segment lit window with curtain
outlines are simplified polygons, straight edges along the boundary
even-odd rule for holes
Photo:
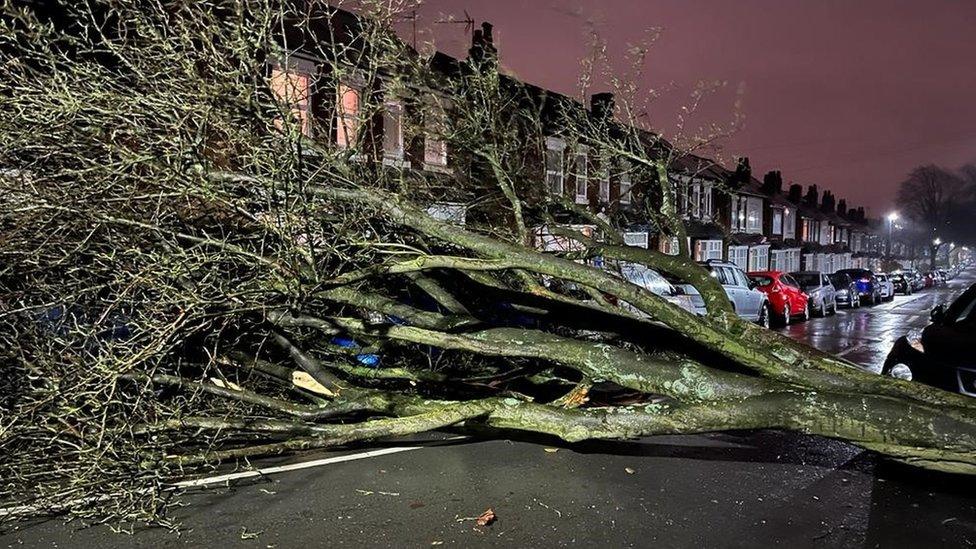
[[[338,89],[336,123],[337,130],[336,143],[340,148],[351,148],[355,146],[359,137],[360,127],[361,89],[346,83],[340,83]]]
[[[312,78],[310,73],[291,68],[276,66],[272,68],[269,84],[272,92],[286,107],[286,111],[290,116],[289,124],[294,124],[302,135],[311,136],[311,86]],[[288,124],[280,118],[275,120],[275,125],[280,129],[285,129]]]

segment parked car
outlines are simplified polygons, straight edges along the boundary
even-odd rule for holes
[[[782,325],[788,325],[793,317],[797,316],[804,320],[810,319],[810,305],[809,296],[800,288],[800,284],[790,275],[781,271],[758,271],[747,273],[750,279],[758,290],[764,292],[767,296],[772,311]]]
[[[620,264],[620,273],[628,281],[642,287],[672,303],[690,312],[698,314],[690,296],[686,294],[684,290],[673,285],[660,274],[644,265],[624,262]],[[629,304],[624,305],[629,309],[638,312]]]
[[[936,277],[935,277],[934,273],[930,272],[926,272],[922,274],[923,284],[923,288],[929,288],[934,287],[937,283]]]
[[[913,291],[918,291],[925,288],[923,277],[920,272],[914,269],[909,270],[905,270],[905,274],[911,278],[912,282]]]
[[[889,280],[891,281],[895,294],[900,293],[904,295],[911,295],[914,291],[913,287],[914,285],[909,276],[902,272],[896,272],[889,275]]]
[[[754,288],[743,270],[733,263],[719,260],[709,260],[701,264],[721,283],[727,294],[735,311],[740,317],[757,323],[765,327],[769,327],[771,318],[770,307],[766,294]]]
[[[914,329],[896,341],[883,366],[881,373],[899,378],[912,380],[976,397],[976,364],[973,360],[972,342],[976,334],[976,284],[974,284],[947,307],[943,305],[936,306],[931,313],[932,323],[922,329]]]
[[[880,290],[880,296],[882,301],[890,301],[894,299],[895,292],[893,283],[888,275],[884,273],[879,273],[874,276],[876,276]]]
[[[856,308],[860,307],[860,296],[858,292],[856,284],[849,274],[841,273],[836,273],[829,276],[831,283],[835,289],[835,300],[838,306],[852,308]]]
[[[809,296],[809,301],[812,313],[818,316],[823,316],[836,313],[837,308],[836,291],[830,279],[825,273],[818,271],[805,271],[801,272],[794,272],[789,274],[799,283],[801,289]]]
[[[698,289],[693,286],[667,274],[661,272],[661,275],[677,289],[682,291],[688,298],[696,314],[703,316],[707,313],[706,305],[704,300]]]
[[[865,269],[844,269],[836,272],[849,275],[854,280],[860,299],[861,304],[873,305],[880,301],[880,287],[876,278],[872,271]]]

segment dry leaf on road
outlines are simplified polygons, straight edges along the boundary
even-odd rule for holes
[[[476,524],[479,526],[485,526],[489,525],[494,522],[497,518],[492,508],[489,508],[479,516],[476,520]]]

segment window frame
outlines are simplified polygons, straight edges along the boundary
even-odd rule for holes
[[[582,145],[577,148],[574,154],[574,181],[575,191],[574,189],[575,201],[578,204],[589,204],[588,187],[589,182],[588,161],[588,147]]]
[[[335,118],[336,128],[335,143],[338,148],[346,150],[355,149],[360,139],[363,127],[361,117],[364,86],[355,79],[345,79],[339,81],[336,88],[336,104]],[[355,93],[356,100],[356,107],[353,113],[346,112],[345,96],[351,92]]]
[[[565,141],[560,138],[552,137],[547,137],[545,141],[545,150],[544,155],[546,186],[549,193],[554,195],[561,196],[565,195],[565,152],[566,146]],[[549,162],[551,154],[555,154],[558,161],[558,169],[552,169]],[[553,178],[558,176],[558,190],[554,189],[553,184],[557,180]]]

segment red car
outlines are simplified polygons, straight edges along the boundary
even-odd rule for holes
[[[804,320],[809,319],[810,315],[809,296],[801,290],[800,285],[794,278],[787,273],[780,271],[760,271],[747,273],[756,289],[766,293],[773,313],[783,325],[788,325],[793,317],[797,316]]]

